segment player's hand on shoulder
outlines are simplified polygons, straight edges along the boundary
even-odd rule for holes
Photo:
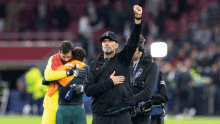
[[[82,78],[84,78],[86,74],[86,70],[83,68],[77,68],[75,67],[69,70],[67,68],[67,76],[72,76]]]

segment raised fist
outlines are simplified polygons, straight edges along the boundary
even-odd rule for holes
[[[139,5],[134,5],[133,9],[135,14],[135,18],[136,16],[137,18],[142,17],[142,7],[138,6]]]

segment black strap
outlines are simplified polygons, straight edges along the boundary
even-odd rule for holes
[[[143,18],[141,17],[137,18],[139,17],[135,17],[136,20],[141,20]]]

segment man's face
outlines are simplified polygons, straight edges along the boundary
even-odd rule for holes
[[[113,41],[109,39],[104,39],[102,42],[102,49],[105,54],[109,55],[115,52],[118,47],[118,43],[115,41]]]
[[[136,50],[132,58],[134,60],[139,58],[140,53],[139,48],[136,48]]]
[[[67,52],[69,53],[64,54],[60,52],[60,56],[62,61],[64,64],[70,61],[71,61],[72,57],[72,51]]]

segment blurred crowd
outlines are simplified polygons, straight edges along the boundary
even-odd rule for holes
[[[220,46],[212,42],[206,46],[200,49],[190,44],[190,42],[185,42],[182,44],[177,43],[173,43],[172,40],[168,40],[168,53],[166,57],[162,58],[156,59],[161,69],[164,74],[168,89],[170,98],[168,104],[171,105],[167,108],[176,114],[181,113],[185,110],[186,111],[190,108],[196,108],[198,114],[202,115],[203,114],[219,114],[220,104]]]
[[[150,53],[150,47],[151,43],[161,41],[167,43],[168,49],[167,56],[162,58],[155,58],[164,75],[169,94],[169,100],[165,107],[166,107],[168,113],[173,114],[185,113],[189,112],[190,108],[195,108],[198,115],[207,115],[220,114],[220,29],[220,2],[217,0],[210,1],[210,3],[205,0],[198,1],[196,0],[137,0],[138,4],[143,7],[144,11],[143,18],[143,24],[142,33],[146,40],[145,50]],[[132,9],[127,5],[126,0],[91,0],[85,1],[85,5],[80,16],[72,16],[71,13],[73,13],[68,5],[68,0],[56,0],[52,7],[50,0],[35,0],[34,5],[36,7],[32,7],[24,0],[11,0],[6,4],[0,2],[0,31],[4,32],[8,30],[21,32],[32,31],[47,31],[56,30],[63,32],[72,31],[78,29],[75,33],[61,40],[71,40],[75,46],[82,46],[87,52],[86,60],[88,64],[94,59],[101,50],[101,44],[99,41],[100,36],[104,31],[109,30],[114,31],[118,37],[118,41],[125,41],[125,38],[130,35],[133,22],[133,14]],[[166,25],[165,21],[168,17],[174,21],[179,21],[181,15],[191,13],[192,8],[199,2],[203,2],[204,1],[208,2],[198,13],[198,21],[191,23],[189,18],[186,28],[187,32],[179,32],[180,28],[171,33],[167,31],[167,27],[172,28]],[[215,24],[211,23],[212,17],[218,15],[218,17]],[[120,42],[119,52],[123,47],[125,42]],[[7,13],[6,8],[10,10],[10,14]],[[70,27],[77,23],[76,27]]]

